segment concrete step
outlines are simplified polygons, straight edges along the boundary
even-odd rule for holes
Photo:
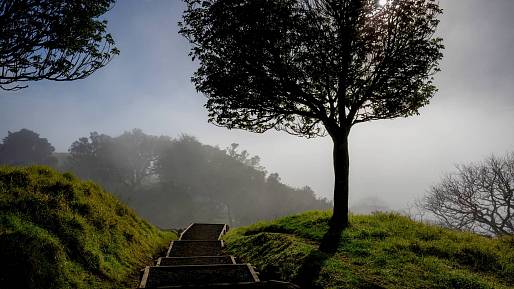
[[[166,266],[187,265],[198,265],[221,264],[236,264],[234,257],[230,256],[198,256],[196,257],[160,257],[157,261],[156,266]]]
[[[259,282],[257,275],[252,266],[248,264],[219,264],[217,265],[193,265],[171,266],[150,266],[145,268],[139,288],[159,288],[163,286],[205,285],[212,284],[222,284],[247,282],[245,283]]]
[[[196,223],[192,223],[181,235],[179,240],[220,240],[222,235],[228,231],[228,226],[224,224],[212,224]]]
[[[299,287],[291,283],[286,282],[274,281],[265,281],[261,282],[251,282],[229,283],[214,284],[198,285],[186,285],[170,286],[148,287],[143,288],[150,289],[180,289],[184,288],[191,289],[195,288],[202,289],[299,289]]]
[[[184,257],[207,256],[220,256],[224,255],[222,251],[223,245],[224,247],[223,241],[211,241],[189,240],[179,240],[175,241],[172,241],[168,250],[166,257]]]
[[[171,243],[166,256],[158,259],[157,266],[146,267],[142,272],[141,282],[139,288],[156,289],[188,288],[221,289],[297,289],[300,287],[290,283],[277,281],[269,281],[261,282],[255,269],[249,264],[236,264],[234,257],[223,255],[224,242],[220,239],[228,231],[228,226],[223,224],[209,224],[193,223],[181,234],[180,239]]]

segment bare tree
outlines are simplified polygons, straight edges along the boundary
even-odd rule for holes
[[[457,171],[444,177],[441,183],[432,187],[423,201],[422,207],[435,215],[442,225],[452,228],[496,235],[514,234],[514,152],[501,157],[491,156],[483,162],[457,166]]]

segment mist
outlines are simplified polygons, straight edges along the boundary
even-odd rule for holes
[[[45,82],[31,83],[29,88],[15,92],[0,92],[0,135],[26,128],[36,131],[49,140],[58,152],[66,152],[74,141],[94,131],[116,136],[134,128],[141,128],[146,134],[176,137],[183,133],[195,136],[201,143],[224,148],[235,142],[251,154],[260,156],[262,165],[270,172],[278,172],[283,183],[296,187],[310,186],[320,197],[332,198],[333,185],[331,140],[327,138],[305,139],[274,131],[258,134],[217,127],[208,123],[204,97],[196,92],[190,81],[195,65],[187,54],[189,50],[189,43],[179,35],[177,25],[183,8],[179,1],[153,0],[147,1],[127,0],[118,2],[106,17],[121,54],[108,65],[85,80],[70,82]],[[514,149],[514,137],[511,133],[514,120],[514,59],[511,54],[514,46],[514,20],[511,16],[514,12],[514,2],[507,0],[486,1],[474,0],[442,0],[441,5],[444,10],[439,31],[446,47],[440,73],[435,77],[439,91],[428,106],[422,109],[419,116],[409,118],[374,122],[355,126],[350,135],[350,202],[356,204],[363,199],[372,198],[382,200],[385,206],[395,209],[403,209],[420,197],[447,172],[452,171],[455,164],[479,161],[492,154],[501,154]]]

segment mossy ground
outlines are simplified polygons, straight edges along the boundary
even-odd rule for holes
[[[415,222],[404,216],[380,213],[368,216],[355,215],[350,217],[351,227],[342,233],[342,239],[335,254],[322,253],[318,249],[318,245],[327,229],[330,212],[313,211],[280,219],[272,222],[264,222],[230,231],[225,237],[228,251],[257,267],[266,278],[280,279],[295,282],[306,288],[446,288],[468,289],[497,288],[514,288],[514,237],[490,238],[470,233],[450,230],[439,227]]]
[[[61,174],[49,168],[36,166],[26,168],[0,167],[0,287],[5,289],[16,288],[57,288],[135,288],[138,277],[138,271],[172,240],[178,236],[173,232],[161,231],[140,218],[131,210],[110,194],[91,182],[80,181],[71,174]]]

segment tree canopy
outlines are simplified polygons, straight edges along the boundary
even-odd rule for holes
[[[57,0],[0,0],[0,89],[7,90],[14,90],[27,87],[26,82],[46,79],[60,81],[65,81],[85,78],[108,63],[114,55],[119,53],[111,35],[106,32],[107,21],[99,18],[112,7],[114,0],[81,0],[77,1]]]
[[[193,79],[197,89],[206,95],[210,121],[231,128],[240,128],[260,132],[273,128],[304,136],[323,135],[327,132],[334,135],[340,134],[338,130],[365,121],[413,115],[432,97],[436,89],[432,82],[441,54],[441,39],[433,36],[438,23],[436,18],[441,11],[435,0],[392,0],[382,7],[374,0],[259,0],[186,0],[187,5],[180,32],[193,43],[191,55],[200,62]]]

